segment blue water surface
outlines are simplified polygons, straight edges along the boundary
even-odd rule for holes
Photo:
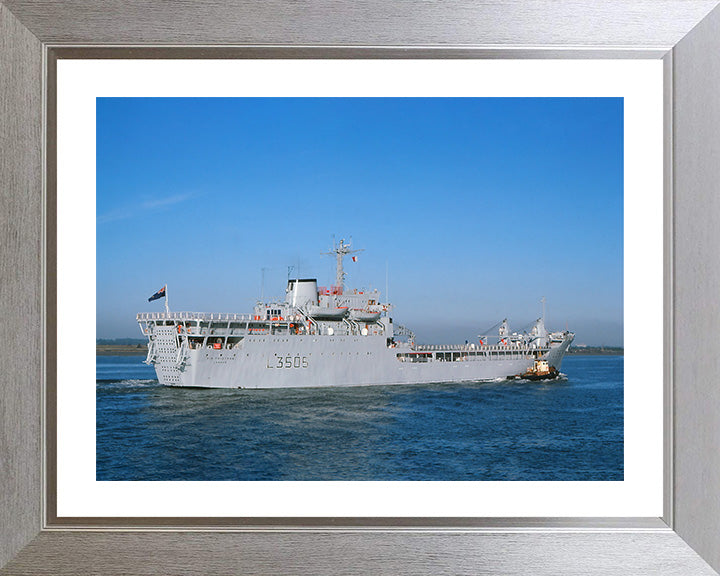
[[[623,356],[566,356],[561,369],[567,378],[550,382],[505,381],[488,383],[269,390],[241,390],[170,388],[159,385],[153,368],[142,363],[143,356],[97,356],[97,420],[97,480],[482,480],[623,481]]]

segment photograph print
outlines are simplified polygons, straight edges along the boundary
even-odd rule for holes
[[[100,481],[622,481],[624,477],[623,256],[624,98],[96,98],[96,479]]]

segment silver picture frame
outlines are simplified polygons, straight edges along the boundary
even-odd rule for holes
[[[406,0],[395,3],[374,2],[240,3],[216,0],[199,3],[89,0],[54,1],[0,0],[0,219],[0,336],[2,365],[0,395],[0,574],[183,574],[481,573],[486,574],[715,574],[720,565],[720,389],[713,382],[720,371],[713,348],[715,327],[720,325],[720,258],[718,254],[720,199],[720,10],[717,0],[620,1],[611,3],[498,0],[441,3]],[[171,58],[662,58],[665,72],[665,132],[664,349],[648,362],[665,362],[665,498],[662,518],[350,519],[346,518],[182,519],[58,519],[54,501],[54,412],[52,384],[55,361],[54,292],[54,66],[58,58],[111,58],[116,57]]]

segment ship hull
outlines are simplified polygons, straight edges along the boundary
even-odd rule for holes
[[[178,363],[178,354],[172,329],[167,329],[164,338],[158,331],[160,352],[154,363],[160,383],[171,386],[256,389],[280,388],[364,386],[480,381],[504,379],[528,370],[537,357],[525,351],[482,355],[473,348],[459,353],[454,361],[438,361],[435,353],[427,352],[427,360],[408,346],[388,347],[384,338],[365,336],[324,337],[310,336],[247,336],[239,346],[217,350],[208,347],[186,351],[183,363]],[[557,369],[569,342],[564,342],[552,356]]]

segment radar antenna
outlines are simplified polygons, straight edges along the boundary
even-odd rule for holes
[[[346,255],[352,254],[364,251],[364,249],[351,250],[351,242],[345,243],[345,239],[341,239],[338,245],[334,243],[333,250],[326,253],[321,253],[324,255],[336,255],[336,287],[342,292],[344,289],[344,281],[346,274],[343,267],[343,257]]]

